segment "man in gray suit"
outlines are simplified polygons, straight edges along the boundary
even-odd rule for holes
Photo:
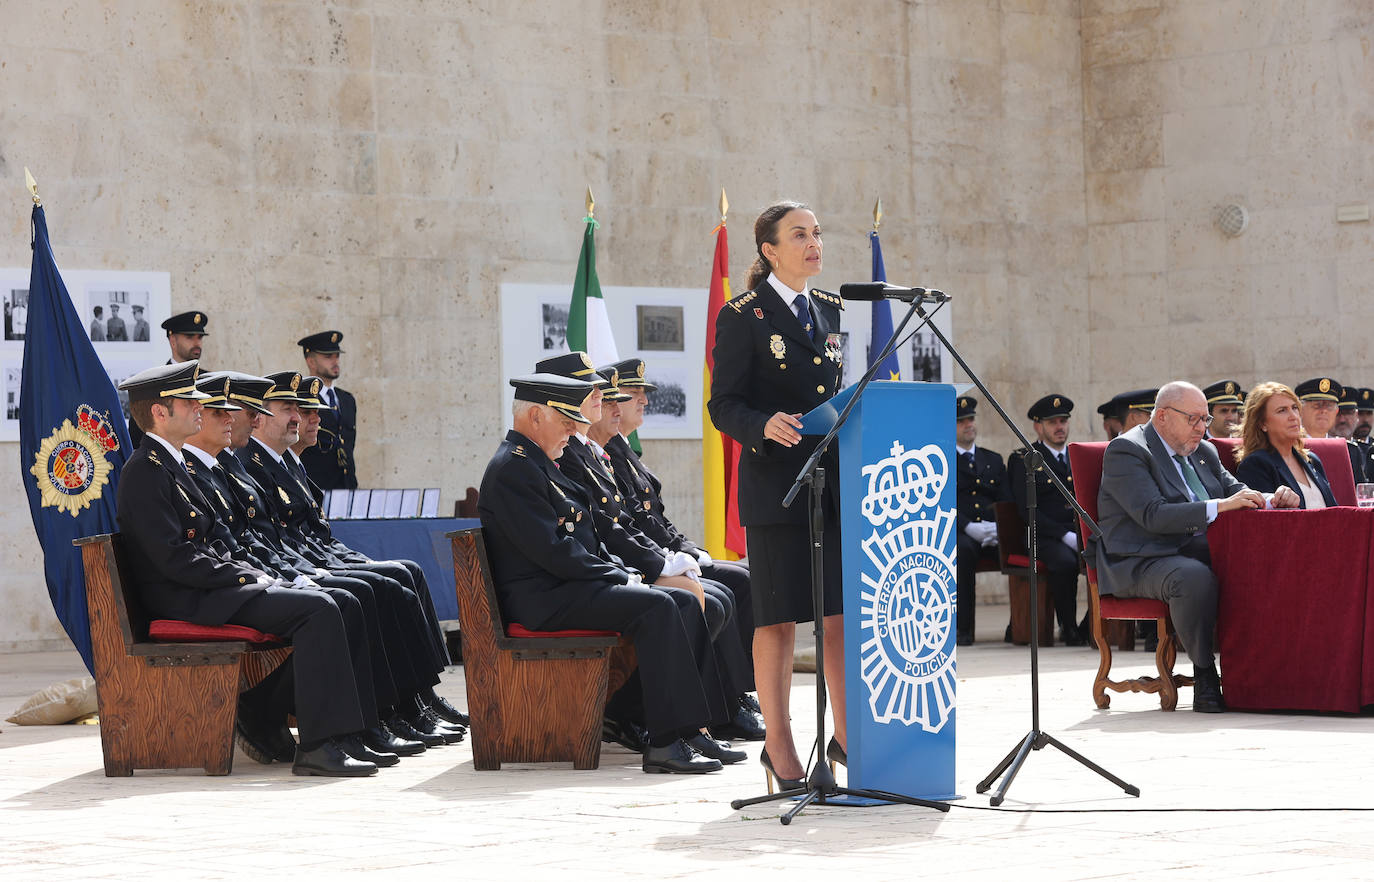
[[[1160,389],[1151,420],[1120,435],[1107,446],[1098,501],[1101,535],[1090,540],[1097,563],[1100,593],[1124,597],[1150,597],[1167,602],[1174,625],[1194,666],[1194,711],[1216,713],[1226,710],[1213,657],[1213,635],[1217,612],[1218,583],[1211,567],[1205,529],[1220,512],[1271,506],[1281,508],[1298,507],[1298,497],[1290,488],[1282,487],[1270,497],[1245,487],[1221,466],[1215,447],[1202,439],[1211,419],[1204,393],[1190,382],[1174,381]]]

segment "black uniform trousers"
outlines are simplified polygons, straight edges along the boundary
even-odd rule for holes
[[[1071,550],[1057,537],[1046,537],[1042,535],[1037,535],[1037,548],[1039,560],[1044,562],[1047,572],[1047,579],[1060,629],[1066,635],[1076,634],[1078,625],[1076,611],[1079,574],[1079,553]]]
[[[283,720],[287,712],[295,712],[302,744],[357,732],[375,724],[375,703],[369,704],[362,695],[371,693],[372,674],[361,606],[348,595],[307,589],[269,587],[243,604],[227,621],[289,639],[294,650],[276,674],[245,694],[245,699]],[[346,656],[351,662],[351,676],[342,676],[337,663]]]
[[[405,572],[404,568],[352,563],[328,568],[332,575],[362,582],[382,600],[377,605],[376,623],[382,634],[399,699],[427,690],[439,682],[443,663],[436,659],[428,640],[421,636],[427,631],[425,617],[417,593],[392,575]]]
[[[691,736],[703,725],[724,724],[732,716],[725,706],[710,633],[696,597],[685,590],[601,583],[583,584],[571,593],[578,598],[541,622],[525,625],[536,630],[589,629],[615,630],[632,640],[638,660],[639,690],[630,682],[620,692],[629,692],[631,705],[636,694],[642,696],[645,724],[657,744],[673,737]],[[607,715],[622,718],[638,716],[625,707],[614,708]],[[694,658],[696,670],[685,669],[679,662]]]
[[[998,560],[998,551],[996,546],[984,546],[961,531],[957,538],[956,582],[957,588],[957,636],[971,638],[975,635],[976,613],[976,573],[979,562],[984,559]]]
[[[750,572],[746,566],[733,562],[715,560],[711,563],[702,567],[702,576],[729,589],[734,601],[734,624],[745,660],[739,693],[753,691],[755,687],[753,671],[753,635],[755,630],[753,601],[751,593]]]

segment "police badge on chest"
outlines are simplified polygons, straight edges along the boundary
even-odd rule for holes
[[[842,364],[841,333],[828,333],[825,344],[825,355],[837,365]]]

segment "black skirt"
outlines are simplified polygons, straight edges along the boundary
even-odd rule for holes
[[[811,592],[811,546],[808,528],[804,525],[767,525],[747,527],[747,542],[752,600],[756,627],[788,622],[810,622],[814,620],[814,607]],[[824,535],[824,615],[829,616],[843,614],[843,589],[840,532],[837,525],[827,525]]]

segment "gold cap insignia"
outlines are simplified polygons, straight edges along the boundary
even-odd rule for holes
[[[300,384],[301,378],[299,375],[295,375],[292,379],[290,385],[291,390],[294,392],[298,390]]]
[[[1225,386],[1225,390],[1226,394],[1231,395],[1236,394],[1236,384],[1231,382],[1227,382]]]
[[[960,398],[958,401],[958,406],[962,408],[967,408],[969,405],[969,398]]]
[[[1320,380],[1318,385],[1320,391],[1324,393],[1329,391],[1331,386],[1331,382],[1328,378],[1324,378]]]
[[[193,317],[193,324],[200,325],[204,323],[204,318],[202,314],[196,313]]]
[[[643,361],[640,361],[637,366],[637,373],[638,377],[642,379],[645,375],[645,365]]]
[[[224,385],[224,389],[223,393],[226,398],[230,395],[230,386],[231,382],[230,378],[226,377]]]
[[[321,382],[318,378],[312,382],[311,386],[310,391],[312,395],[318,395],[320,388]]]
[[[588,355],[584,352],[578,352],[579,355],[584,366],[588,368],[593,368],[593,365]]]
[[[338,343],[340,336],[337,332],[331,334],[331,343]]]
[[[1055,397],[1052,402],[1052,406],[1059,407],[1061,403],[1061,398]]]

